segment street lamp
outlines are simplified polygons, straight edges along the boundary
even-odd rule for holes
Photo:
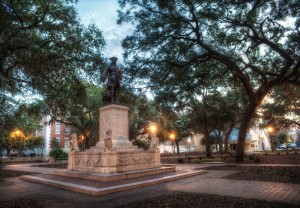
[[[272,152],[274,152],[274,145],[273,138],[274,128],[272,126],[268,126],[266,129],[270,139]]]
[[[155,124],[151,124],[150,127],[150,132],[153,134],[155,134],[157,130],[157,126]]]
[[[266,149],[265,148],[264,142],[264,138],[263,134],[260,134],[259,136],[260,142],[261,140],[262,150]]]
[[[156,124],[155,123],[151,123],[148,129],[150,132],[150,144],[149,148],[152,149],[156,149],[158,146],[159,141],[156,134],[157,130],[158,129]]]
[[[174,142],[176,136],[175,133],[170,133],[169,137],[172,141],[172,147],[173,153],[175,153],[175,149]]]
[[[17,135],[15,136],[20,136],[21,135],[21,131],[19,130],[15,130],[15,132],[13,132]]]
[[[190,153],[190,148],[191,138],[189,136],[187,143],[188,142],[189,147],[189,151]]]
[[[274,130],[272,126],[268,126],[267,129],[268,134],[272,134]]]

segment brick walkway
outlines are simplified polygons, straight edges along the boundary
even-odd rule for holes
[[[262,199],[270,201],[281,201],[300,205],[300,184],[279,183],[269,182],[222,179],[225,176],[233,173],[236,171],[210,170],[208,174],[200,175],[160,184],[112,194],[96,197],[55,188],[14,178],[7,178],[0,186],[0,201],[13,200],[21,198],[31,198],[42,202],[46,208],[48,207],[75,208],[84,206],[89,208],[98,207],[105,207],[110,208],[119,205],[159,196],[172,194],[177,191],[186,192],[212,194],[250,198]],[[48,174],[55,169],[47,168],[30,167],[27,163],[11,166],[6,166],[7,169],[22,170]],[[182,165],[178,166],[179,169],[184,168],[197,168],[211,166],[208,164],[203,164],[199,165]]]

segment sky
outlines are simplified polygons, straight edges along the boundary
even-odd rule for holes
[[[128,35],[132,34],[134,27],[130,24],[124,24],[120,25],[116,24],[118,15],[117,10],[120,9],[118,4],[118,0],[80,0],[75,6],[78,11],[80,19],[82,24],[87,25],[92,22],[96,24],[99,29],[103,32],[103,36],[107,45],[103,53],[104,57],[109,58],[113,56],[117,57],[119,61],[117,62],[122,62],[122,53],[124,52],[121,45],[121,41]]]

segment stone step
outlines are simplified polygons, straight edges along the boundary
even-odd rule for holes
[[[171,172],[175,172],[177,168],[173,167],[162,167],[160,168],[155,168],[140,170],[124,172],[125,173],[112,173],[108,174],[102,173],[91,173],[79,171],[71,171],[66,169],[62,170],[55,170],[53,174],[67,177],[71,177],[78,178],[95,180],[102,181],[114,181],[124,179],[134,178],[151,175],[166,173]]]

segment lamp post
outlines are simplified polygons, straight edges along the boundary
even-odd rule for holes
[[[159,144],[157,143],[159,143],[158,139],[156,135],[157,129],[158,129],[156,124],[155,123],[151,123],[149,127],[150,135],[150,144],[149,148],[151,149],[155,149],[157,148]]]
[[[189,144],[188,148],[188,152],[190,152],[190,148],[191,138],[189,136],[187,143],[188,141],[188,146]]]
[[[268,126],[266,129],[270,139],[271,145],[271,149],[273,153],[274,151],[274,145],[273,138],[274,128],[272,126]]]
[[[259,138],[261,141],[262,150],[264,150],[265,149],[264,140],[263,134],[261,134],[260,133]]]
[[[176,137],[175,133],[170,133],[169,137],[172,141],[172,150],[174,154],[175,152],[175,148],[174,144],[175,138]]]
[[[83,149],[85,149],[86,145],[85,147],[85,139],[84,141],[85,137],[83,135],[81,136],[83,145]]]

